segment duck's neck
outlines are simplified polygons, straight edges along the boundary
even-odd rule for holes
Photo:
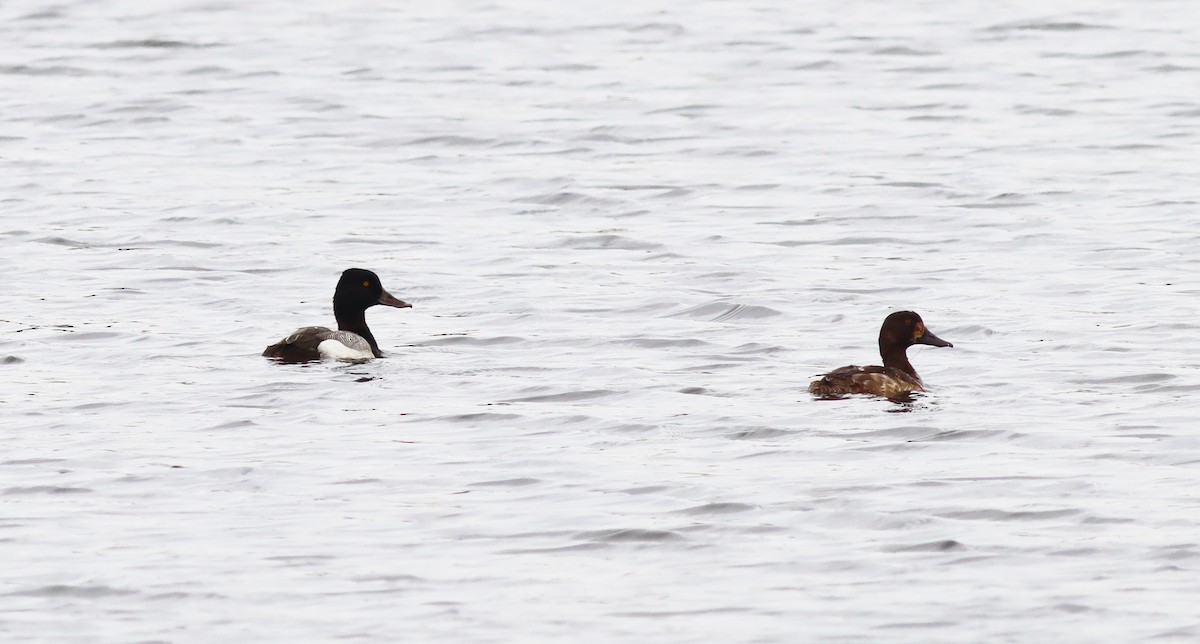
[[[373,354],[376,358],[383,357],[379,347],[365,320],[365,310],[356,308],[340,307],[335,303],[334,308],[335,317],[337,321],[339,330],[352,332],[364,338],[370,346]]]
[[[880,345],[880,351],[884,366],[890,368],[899,370],[910,376],[918,382],[920,382],[920,378],[908,359],[906,353],[906,347],[886,346],[882,343]]]

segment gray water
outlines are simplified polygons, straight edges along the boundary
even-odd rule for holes
[[[482,3],[9,2],[0,7],[0,549],[0,639],[6,642],[454,641],[459,642],[1194,641],[1200,638],[1200,437],[1198,147],[1200,116],[1200,9],[1192,2],[748,2]],[[414,309],[372,309],[367,316],[388,358],[363,364],[275,365],[258,354],[298,326],[334,323],[328,302],[340,271],[368,267]],[[954,349],[915,347],[909,354],[931,391],[909,406],[869,398],[815,402],[804,392],[811,378],[836,366],[877,362],[875,339],[884,315],[912,308]]]

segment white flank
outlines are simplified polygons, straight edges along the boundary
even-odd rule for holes
[[[356,361],[372,359],[374,357],[371,351],[352,348],[335,339],[328,339],[319,343],[318,350],[323,359],[328,359],[348,361]]]

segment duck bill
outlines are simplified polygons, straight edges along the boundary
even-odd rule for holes
[[[926,331],[921,337],[914,340],[914,344],[923,344],[938,347],[953,347],[952,343],[945,341],[928,331]]]
[[[386,291],[383,291],[379,299],[378,304],[399,308],[412,308],[411,304],[397,298]]]

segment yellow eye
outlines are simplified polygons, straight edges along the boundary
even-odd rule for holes
[[[369,281],[365,281],[361,284],[365,287],[369,287],[370,286],[370,282]]]

